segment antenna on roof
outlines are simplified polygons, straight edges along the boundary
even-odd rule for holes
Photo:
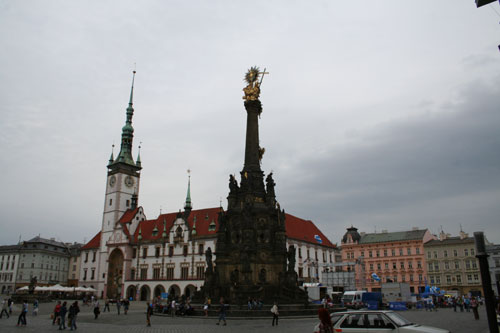
[[[162,213],[162,205],[160,205],[160,216]]]

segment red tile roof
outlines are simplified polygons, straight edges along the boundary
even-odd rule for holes
[[[313,222],[309,220],[305,220],[286,213],[285,225],[287,237],[291,239],[312,243],[317,245],[321,245],[329,247],[336,247],[316,226]]]
[[[130,233],[129,231],[126,223],[128,223],[132,221],[139,211],[139,207],[138,207],[134,209],[130,209],[125,212],[119,220],[118,223],[120,223],[122,226],[124,234],[125,233],[129,240],[131,239]]]
[[[82,250],[98,248],[100,247],[101,236],[101,232],[99,232],[86,244],[80,249]]]
[[[286,236],[291,239],[329,247],[336,247],[315,225],[312,221],[299,218],[289,214],[286,214],[285,224],[286,228]],[[210,208],[197,210],[193,210],[189,216],[187,222],[191,231],[196,217],[196,231],[197,237],[211,236],[215,236],[218,229],[218,214],[221,208],[217,207],[215,208]],[[145,220],[140,223],[133,236],[133,241],[137,242],[139,230],[141,230],[142,240],[153,240],[162,238],[163,228],[163,221],[165,221],[167,232],[168,233],[177,217],[178,213],[161,214],[156,220]],[[209,231],[209,226],[213,221],[216,226],[215,231]],[[153,232],[156,225],[158,232],[154,237]]]

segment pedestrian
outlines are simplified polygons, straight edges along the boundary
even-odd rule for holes
[[[206,297],[205,302],[203,308],[203,310],[206,318],[207,316],[208,318],[208,308],[209,308],[208,304],[208,300]]]
[[[121,304],[121,300],[119,299],[117,299],[116,303],[117,311],[118,315],[120,315]]]
[[[38,314],[39,303],[37,299],[35,299],[33,305],[33,310],[32,315],[35,316]]]
[[[473,297],[471,301],[471,306],[474,316],[475,320],[479,320],[478,305],[479,305],[477,300]]]
[[[279,315],[279,311],[278,307],[277,302],[274,302],[274,304],[271,309],[271,313],[273,314],[272,326],[276,325],[275,324],[275,322],[277,327],[278,323]]]
[[[459,297],[457,302],[460,309],[460,312],[463,312],[464,308],[463,304],[463,300],[462,297]]]
[[[27,300],[24,300],[23,303],[20,315],[19,314],[17,325],[18,326],[23,325],[21,326],[26,326],[26,314],[28,311],[28,305]]]
[[[320,320],[319,328],[319,332],[322,333],[333,333],[333,324],[331,320],[330,315],[327,309],[323,308],[319,308],[318,311],[318,316]]]
[[[93,319],[97,319],[100,313],[99,303],[98,300],[95,300],[94,304],[94,308],[93,310],[95,318]]]
[[[80,312],[80,311],[77,300],[70,306],[69,311],[69,318],[71,321],[70,330],[77,329],[76,321],[78,313]]]
[[[62,305],[59,313],[60,321],[59,326],[59,330],[67,329],[66,328],[66,315],[68,311],[67,307],[67,303],[65,300]]]
[[[469,297],[465,297],[464,301],[464,305],[466,312],[470,312],[470,299]]]
[[[53,325],[59,320],[59,316],[61,307],[61,301],[58,301],[54,309],[53,316],[53,320],[52,325]],[[58,323],[59,325],[59,322]]]
[[[106,312],[106,309],[109,313],[110,312],[109,301],[110,300],[106,298],[105,301],[105,305],[103,311],[104,312]]]
[[[176,302],[174,298],[171,303],[171,307],[170,309],[171,313],[171,317],[175,317],[176,307]]]
[[[8,319],[10,316],[8,310],[8,300],[5,300],[5,298],[2,302],[2,309],[0,315],[0,320],[5,312],[6,315]]]
[[[153,314],[153,307],[151,303],[150,302],[146,302],[147,306],[146,312],[147,326],[150,327],[151,325],[151,317]]]
[[[9,314],[13,314],[12,313],[13,302],[11,298],[9,298],[8,301]]]
[[[452,304],[453,306],[454,312],[457,312],[457,300],[454,296],[452,300]]]
[[[127,315],[129,308],[130,303],[128,299],[124,299],[123,303],[124,307],[124,314]]]
[[[219,320],[216,324],[216,325],[220,325],[221,320],[225,323],[222,325],[226,326],[227,325],[226,318],[226,304],[224,304],[224,298],[222,297],[220,298],[219,313]]]

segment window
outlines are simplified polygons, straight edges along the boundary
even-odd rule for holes
[[[363,328],[365,327],[364,322],[364,315],[362,314],[351,314],[341,323],[340,327],[343,328]]]
[[[109,199],[109,206],[113,205],[112,204],[112,199]]]
[[[402,277],[402,281],[403,283],[406,282],[406,275],[403,274]]]
[[[364,251],[361,251],[361,257],[364,257]]]
[[[160,255],[160,247],[155,247],[155,256],[157,259]]]
[[[133,280],[136,278],[136,272],[134,268],[132,268],[130,272],[130,279]]]
[[[181,268],[181,279],[188,279],[188,274],[189,268],[188,266],[184,266],[182,267]]]
[[[464,249],[464,255],[467,257],[469,254],[468,249]]]
[[[459,261],[455,261],[454,266],[455,264],[455,269],[460,269],[460,265]]]
[[[203,264],[202,265],[198,265],[197,268],[196,273],[197,279],[201,280],[204,279],[204,274],[205,268]]]
[[[427,258],[430,259],[431,259],[431,253],[429,250],[427,253]]]
[[[397,266],[396,262],[393,262],[392,265],[393,270],[397,269]]]
[[[401,247],[399,250],[399,255],[402,256],[403,254],[403,250]]]
[[[147,265],[145,266],[141,266],[140,273],[140,279],[142,280],[146,280],[147,278],[147,272],[148,270]]]
[[[472,274],[467,274],[467,279],[469,283],[472,283]]]
[[[204,244],[199,244],[198,247],[198,253],[199,255],[203,255],[204,253]]]
[[[441,281],[440,276],[436,276],[436,284],[441,284]]]
[[[153,270],[153,278],[154,280],[158,280],[160,277],[160,267],[154,267]]]
[[[302,253],[301,248],[298,248],[298,254],[299,258],[302,258]]]
[[[435,280],[433,276],[431,276],[430,279],[431,284],[434,284],[435,282]]]
[[[323,262],[326,262],[326,254],[327,253],[323,252],[322,253]]]
[[[126,207],[129,207],[130,205],[130,200],[126,200]]]
[[[474,249],[471,249],[470,252],[471,256],[474,256],[475,254],[475,253]]]
[[[93,252],[93,257],[92,262],[95,262],[96,260],[96,253],[98,252],[94,251]]]
[[[446,281],[448,285],[451,284],[451,276],[449,275],[446,276]]]
[[[87,269],[84,269],[84,273],[83,280],[85,281],[87,278]]]
[[[420,254],[420,248],[418,247],[416,247],[415,251],[416,249],[415,253],[416,251],[416,254]]]
[[[377,269],[380,270],[381,270],[381,264],[379,263],[377,263]]]
[[[414,275],[410,274],[410,281],[413,282],[414,280],[413,276]]]
[[[412,261],[409,261],[408,263],[408,267],[409,269],[413,269],[413,266]]]
[[[410,255],[411,255],[411,248],[407,248],[407,254]]]
[[[456,279],[457,283],[461,283],[462,282],[461,275],[456,275]]]
[[[472,267],[473,269],[477,269],[477,264],[476,260],[471,260],[472,262]]]
[[[417,269],[421,269],[422,267],[421,261],[417,261]]]
[[[391,255],[394,256],[396,255],[395,252],[396,254],[395,249],[392,249],[391,251]]]
[[[420,283],[423,279],[423,278],[422,274],[419,274],[418,277]]]
[[[434,258],[438,258],[437,251],[433,251],[433,254]]]
[[[34,263],[31,263],[31,268],[34,268]]]
[[[445,266],[444,264],[446,270],[448,270],[450,268],[449,263],[450,262],[445,262]]]
[[[135,259],[137,255],[137,249],[135,248],[133,248],[132,253],[132,258],[134,258]]]
[[[443,252],[444,257],[448,257],[448,252],[449,251],[445,250]]]
[[[169,257],[172,257],[174,254],[174,246],[169,246],[169,254],[168,252]]]
[[[369,256],[370,258],[373,257],[373,254],[371,250],[369,252]]]
[[[388,270],[389,268],[389,267],[388,263],[385,263],[385,269]]]
[[[374,267],[373,263],[370,263],[369,266],[370,266],[370,270],[373,270],[374,268]]]
[[[173,280],[174,278],[174,266],[172,265],[168,265],[170,266],[167,266],[166,272],[166,276],[167,280]]]
[[[395,275],[393,278],[393,282],[397,283],[398,281],[398,277]]]
[[[311,258],[310,257],[309,249],[307,249],[307,254],[306,252],[307,256],[307,259]]]
[[[87,263],[88,262],[88,258],[89,254],[87,251],[85,254],[85,258],[84,262]]]
[[[454,250],[454,256],[457,257],[458,255],[458,254],[457,250]]]
[[[186,256],[188,255],[188,247],[189,246],[185,245],[183,247],[183,255]]]
[[[298,272],[299,278],[303,278],[303,268],[301,267],[299,267]]]
[[[378,250],[376,250],[376,257],[380,257],[380,251]]]
[[[474,281],[478,281],[479,279],[479,275],[478,274],[474,274]]]
[[[400,268],[403,269],[405,268],[405,266],[403,261],[401,261],[400,264]]]
[[[470,261],[469,260],[465,260],[465,266],[468,271],[470,268]]]
[[[433,270],[433,266],[432,263],[428,263],[428,270],[431,271]]]
[[[385,258],[388,254],[387,249],[384,249],[384,256]]]
[[[148,248],[146,247],[144,247],[143,250],[143,258],[145,259],[147,256],[147,254],[148,250],[147,252]]]
[[[91,272],[91,278],[89,279],[94,280],[95,276],[95,269],[92,269]]]

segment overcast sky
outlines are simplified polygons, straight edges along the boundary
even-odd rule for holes
[[[465,232],[485,231],[489,240],[500,243],[500,55],[498,51],[500,8],[497,3],[477,9],[473,0],[286,1],[0,1],[0,165],[0,244],[10,244],[39,235],[66,241],[87,241],[101,229],[107,166],[112,143],[119,145],[129,96],[132,70],[137,66],[134,100],[134,158],[142,141],[141,158],[143,167],[139,200],[149,218],[156,218],[160,211],[177,211],[183,207],[187,186],[187,169],[192,169],[191,190],[194,209],[226,205],[229,173],[239,173],[243,165],[246,115],[242,101],[243,75],[254,64],[271,72],[263,81],[261,99],[264,108],[260,122],[261,145],[267,149],[261,166],[266,173],[274,170],[277,198],[288,213],[314,221],[331,240],[338,243],[346,228],[353,225],[366,232],[401,231],[417,227],[458,235],[461,225]]]

